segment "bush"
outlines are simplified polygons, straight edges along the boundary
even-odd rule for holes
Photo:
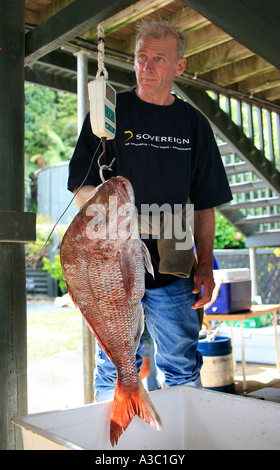
[[[43,258],[44,265],[43,266],[43,270],[48,271],[51,276],[58,281],[59,287],[63,295],[64,294],[68,291],[67,290],[65,282],[63,278],[63,273],[60,261],[60,255],[56,255],[55,260],[53,261],[46,257]]]
[[[219,213],[216,211],[215,215],[216,217],[216,229],[214,245],[214,249],[220,249],[241,248],[245,248],[245,237],[234,227]]]

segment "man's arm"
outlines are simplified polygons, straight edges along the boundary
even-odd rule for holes
[[[91,185],[84,185],[79,191],[75,197],[75,202],[78,208],[80,208],[93,194],[95,190],[95,187]],[[78,189],[78,188],[75,188],[73,192],[75,195]]]
[[[204,210],[194,211],[194,236],[197,253],[197,267],[194,276],[194,284],[195,282],[193,293],[198,294],[203,286],[204,292],[203,296],[193,304],[192,308],[196,309],[202,307],[209,302],[210,302],[215,285],[213,277],[213,251],[215,231],[215,216],[214,209],[206,209]]]

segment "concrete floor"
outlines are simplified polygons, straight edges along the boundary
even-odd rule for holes
[[[84,402],[83,389],[83,373],[82,350],[76,350],[55,354],[46,358],[28,362],[28,413],[34,413],[53,410],[70,408],[83,406]]]
[[[278,371],[275,365],[260,364],[246,363],[246,375],[247,389],[246,393],[254,392],[254,391],[269,387],[280,389],[280,371]],[[237,362],[237,367],[235,371],[235,394],[243,394],[243,385],[242,364]]]

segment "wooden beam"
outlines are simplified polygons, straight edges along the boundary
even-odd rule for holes
[[[28,213],[13,211],[0,211],[0,243],[9,242],[26,243],[32,241],[36,241],[36,213]]]
[[[215,26],[211,24],[207,24],[204,28],[192,30],[187,36],[187,46],[186,50],[185,57],[190,57],[190,56],[207,50],[213,47],[226,42],[230,41],[232,38]],[[132,34],[127,40],[122,42],[122,50],[130,54],[134,52],[135,42],[135,34]]]
[[[280,86],[280,70],[274,70],[269,72],[268,72],[249,78],[238,83],[238,90],[247,93],[253,93],[251,94],[257,93],[268,90],[272,88]]]
[[[203,28],[211,23],[208,19],[199,14],[199,13],[188,6],[185,7],[185,8],[174,13],[165,18],[175,27],[180,31],[185,32],[190,32],[199,29]]]
[[[53,67],[58,70],[65,72],[69,72],[70,71],[77,74],[77,61],[76,57],[72,54],[60,51],[54,51],[42,57],[39,61],[32,65],[32,69],[35,65],[42,66],[44,65]]]
[[[211,2],[208,0],[183,0],[184,2],[216,25],[246,47],[262,57],[280,70],[280,44],[279,29],[280,17],[279,0],[270,0],[269,2],[265,0],[235,0],[234,3],[230,0],[216,0]]]
[[[262,73],[274,70],[274,67],[269,63],[260,57],[254,56],[247,59],[230,64],[229,66],[223,67],[212,72],[210,74],[202,75],[203,78],[210,81],[218,84],[222,86],[227,86],[238,82],[254,76]]]
[[[112,2],[109,0],[102,0],[102,2],[88,2],[88,0],[77,0],[26,34],[25,39],[25,65],[29,64],[50,52],[56,49],[93,26],[98,24],[134,2],[130,0],[119,0]]]
[[[165,18],[182,32],[189,33],[188,37],[186,57],[188,57],[199,52],[207,50],[217,45],[231,40],[231,37],[229,36],[189,7],[187,7]],[[120,40],[113,36],[108,36],[111,34],[147,15],[154,11],[158,6],[162,7],[171,1],[160,2],[157,0],[150,2],[144,0],[138,2],[134,5],[104,21],[106,44],[108,47],[122,51],[131,54],[134,52],[135,42],[135,31],[125,40]],[[92,28],[80,36],[91,41],[97,41],[97,35],[96,28]]]
[[[253,235],[246,238],[246,247],[258,247],[263,246],[268,247],[266,246],[278,247],[279,245],[279,231],[274,231],[276,232],[267,232],[257,233]]]
[[[232,38],[221,30],[212,24],[209,24],[204,28],[197,30],[191,32],[187,37],[187,47],[185,55],[187,58],[195,54],[199,53],[204,52],[212,48],[225,43],[232,40]]]
[[[59,90],[63,90],[75,94],[77,93],[77,59],[73,54],[55,51],[48,54],[37,61],[30,67],[25,67],[25,80],[32,83]],[[131,89],[136,83],[134,69],[129,70],[124,70],[121,63],[117,66],[110,65],[110,60],[109,58],[105,65],[109,75],[110,84],[119,89]],[[88,63],[88,76],[89,80],[95,78],[97,71],[97,56],[95,60],[91,58]]]
[[[149,15],[173,2],[169,0],[140,0],[131,6],[104,21],[105,36],[111,34]],[[192,31],[204,27],[211,22],[189,7],[186,7],[164,18],[181,31]],[[95,41],[97,40],[97,28],[93,28],[83,34],[83,38]],[[135,35],[133,33],[133,38],[132,42],[134,42]]]
[[[280,87],[278,86],[279,87],[272,88],[266,91],[262,91],[254,94],[256,96],[270,101],[275,102],[280,99]]]
[[[41,10],[40,15],[40,23],[46,20],[50,17],[54,15],[75,1],[76,0],[52,0],[45,8]]]
[[[135,22],[153,13],[159,9],[173,2],[170,0],[141,0],[134,3],[130,6],[119,12],[107,19],[103,22],[104,26],[105,36],[107,36],[130,24]],[[92,41],[97,41],[97,28],[95,27],[85,32],[82,36],[83,38],[88,39]]]
[[[40,20],[40,13],[39,11],[35,11],[28,8],[26,8],[25,11],[25,22],[34,25],[35,23],[35,25],[39,24]]]
[[[199,75],[215,70],[219,68],[227,66],[237,61],[243,60],[254,55],[254,54],[242,45],[238,43],[234,40],[229,40],[228,42],[224,43],[212,48],[189,57],[188,58],[186,67],[186,71],[190,73],[195,73]]]
[[[30,83],[49,88],[56,90],[62,90],[66,92],[76,94],[77,92],[77,85],[76,76],[73,78],[66,77],[62,75],[57,74],[52,70],[42,67],[36,63],[32,65],[32,68],[26,67],[25,70],[25,81]]]
[[[28,8],[33,9],[31,10],[39,11],[46,7],[47,4],[51,3],[52,0],[44,0],[40,1],[34,0],[30,0],[24,3],[28,4]]]

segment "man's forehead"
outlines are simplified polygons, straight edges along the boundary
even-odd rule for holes
[[[175,50],[176,52],[176,39],[172,36],[170,35],[163,38],[156,38],[147,36],[141,37],[139,39],[136,44],[136,51],[139,52],[144,52],[148,50],[148,49],[152,49],[155,52],[161,55],[166,56],[170,50]]]

